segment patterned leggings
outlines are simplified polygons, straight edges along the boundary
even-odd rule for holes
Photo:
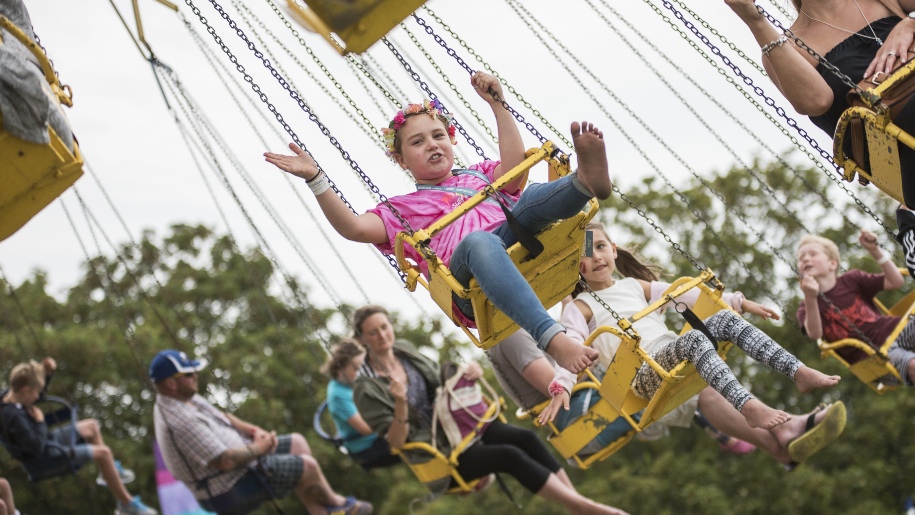
[[[690,361],[704,380],[724,397],[739,411],[752,396],[743,387],[717,353],[714,344],[700,331],[692,330],[659,350],[651,357],[666,370],[671,370],[684,360]],[[708,331],[720,341],[729,341],[745,351],[748,356],[793,379],[794,375],[803,364],[793,355],[781,347],[764,333],[730,310],[723,310],[705,320]],[[661,378],[647,363],[643,363],[632,384],[635,394],[649,400],[661,385]]]

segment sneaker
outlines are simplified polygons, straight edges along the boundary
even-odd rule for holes
[[[327,515],[371,515],[373,512],[373,507],[370,503],[356,499],[355,497],[347,497],[344,505],[335,507],[333,506],[326,508],[327,512]]]
[[[121,480],[122,484],[127,485],[135,480],[135,474],[132,470],[124,468],[119,460],[115,460],[115,466]],[[100,473],[96,479],[96,484],[103,487],[107,487],[107,482]]]
[[[115,511],[115,515],[158,515],[158,512],[154,509],[146,505],[141,501],[140,496],[134,496],[130,503],[126,504],[119,503],[117,508]]]

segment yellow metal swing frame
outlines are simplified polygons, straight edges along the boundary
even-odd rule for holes
[[[0,242],[12,235],[40,211],[72,185],[82,174],[83,158],[74,137],[72,152],[49,125],[48,129],[50,140],[49,144],[39,144],[26,141],[7,132],[0,127]],[[48,59],[40,47],[6,17],[0,15],[0,26],[29,49],[37,60],[50,88],[48,94],[56,97],[57,104],[72,106],[72,93],[69,87],[60,84]]]
[[[833,153],[835,162],[843,168],[843,178],[849,183],[857,177],[861,184],[873,183],[876,187],[898,201],[904,203],[901,178],[901,165],[899,155],[899,144],[915,150],[915,138],[903,130],[892,122],[890,109],[881,101],[883,95],[898,88],[910,96],[915,90],[915,82],[905,83],[915,71],[915,61],[911,61],[879,82],[879,77],[874,81],[875,87],[867,90],[861,99],[868,106],[854,106],[845,110],[839,120],[834,136]],[[859,163],[845,153],[846,142],[850,141],[850,130],[859,123],[865,135],[869,163]]]
[[[412,235],[402,231],[396,236],[395,255],[399,267],[406,277],[406,287],[413,292],[419,283],[429,291],[434,301],[469,338],[477,347],[488,349],[519,329],[518,325],[495,307],[483,293],[474,279],[467,289],[459,283],[444,264],[427,245],[433,236],[513,181],[526,176],[531,167],[544,160],[549,164],[551,180],[571,173],[568,156],[557,151],[551,142],[545,142],[542,147],[528,150],[524,161],[495,181],[487,188],[466,200],[453,211],[426,228],[417,230]],[[578,264],[584,237],[585,227],[598,211],[598,202],[592,198],[585,210],[570,218],[556,222],[537,235],[545,249],[538,257],[532,259],[528,251],[519,243],[507,249],[511,260],[526,279],[544,306],[552,306],[571,293],[579,277]],[[471,301],[474,311],[474,320],[478,334],[474,334],[453,311],[453,295]],[[404,249],[412,246],[428,265],[429,277],[425,278],[416,265],[406,260]]]
[[[392,448],[392,453],[399,456],[419,481],[428,486],[439,484],[443,485],[453,481],[455,485],[440,493],[451,494],[468,494],[477,491],[481,479],[467,481],[458,473],[456,469],[460,462],[461,455],[470,445],[474,443],[477,436],[484,428],[487,422],[497,418],[505,423],[505,418],[502,414],[505,406],[504,398],[489,400],[489,407],[476,426],[475,430],[464,437],[462,441],[446,455],[431,444],[424,442],[408,442],[399,448]]]
[[[889,308],[878,299],[874,298],[876,306],[887,316],[901,317],[900,321],[884,343],[876,350],[866,342],[852,338],[841,339],[834,342],[827,342],[821,339],[817,343],[823,358],[832,357],[848,369],[861,381],[881,395],[897,389],[903,385],[900,374],[890,362],[888,358],[888,351],[915,314],[915,289]],[[855,363],[850,363],[837,353],[840,349],[857,349],[865,353],[867,357]],[[908,275],[908,270],[900,269],[903,275]]]
[[[426,0],[303,0],[308,7],[303,7],[294,0],[287,0],[287,10],[297,22],[307,29],[320,35],[342,55],[350,53],[362,53],[379,40],[417,9],[424,4]],[[338,39],[343,42],[342,46]]]
[[[703,390],[707,385],[690,362],[684,361],[668,372],[640,347],[640,335],[633,329],[632,324],[694,288],[699,288],[699,298],[691,310],[703,321],[720,311],[732,308],[720,298],[724,287],[711,270],[705,270],[696,278],[683,277],[671,284],[661,298],[636,314],[619,322],[619,327],[601,326],[590,335],[584,344],[590,346],[602,334],[610,334],[620,339],[621,343],[602,381],[589,370],[585,371],[586,379],[576,384],[574,392],[586,388],[599,390],[601,398],[584,414],[561,431],[551,422],[547,424],[552,433],[549,441],[563,458],[574,460],[579,468],[586,469],[596,462],[605,460],[627,444],[635,435]],[[580,452],[617,417],[623,417],[632,429],[596,453],[584,455]],[[651,399],[643,399],[632,391],[631,384],[643,363],[647,363],[662,379],[661,385]],[[545,401],[528,412],[519,412],[520,418],[531,416],[535,424],[537,415],[551,403]],[[718,342],[718,353],[723,360],[733,344],[729,342]],[[679,334],[684,334],[693,328],[686,323]]]

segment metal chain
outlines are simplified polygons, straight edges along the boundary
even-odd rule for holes
[[[494,143],[498,143],[498,139],[479,114],[472,106],[468,100],[462,95],[456,85],[451,81],[438,64],[437,64],[411,31],[407,27],[403,22],[400,25],[410,39],[434,68],[437,74],[443,79],[465,107],[477,121],[479,126],[483,129]]]
[[[438,35],[434,31],[427,23],[414,12],[412,15],[417,22],[442,48],[446,50],[448,55],[453,57],[471,76],[475,71]],[[541,134],[531,122],[526,121],[522,115],[494,92],[490,91],[490,93],[496,101],[500,102],[503,108],[507,110],[514,117],[518,123],[523,124],[527,130],[539,140],[541,144],[546,142],[547,138]]]
[[[726,45],[740,57],[745,61],[752,66],[762,75],[768,77],[768,75],[764,68],[746,54],[734,43],[730,41],[685,4],[682,0],[674,0],[679,6],[702,25],[708,31]]]
[[[533,33],[539,31],[548,36],[608,94],[621,106],[697,180],[704,186],[725,206],[726,210],[732,210],[723,196],[703,178],[642,119],[598,77],[566,47],[520,2],[506,0],[509,5]],[[654,171],[688,208],[694,217],[711,230],[713,225],[700,211],[688,197],[680,191],[647,154],[606,109],[595,95],[591,94],[565,63],[564,59],[547,45],[547,49],[556,61],[561,63],[574,82],[578,83],[606,116],[615,124],[617,128],[646,161]],[[732,248],[722,241],[717,231],[712,230],[713,235],[724,249],[732,255],[733,261],[743,268],[747,278],[756,281],[762,289],[766,289]],[[775,254],[780,252],[738,212],[733,210],[734,214],[742,221],[747,228],[757,236],[759,242],[766,243]],[[536,28],[530,24],[530,20],[537,24]],[[784,305],[784,301],[779,301],[779,305]]]
[[[421,87],[430,100],[435,100],[439,98],[431,90],[428,85],[405,59],[388,38],[382,38],[382,42],[388,47],[414,81]],[[475,150],[478,155],[486,159],[485,153],[483,149],[463,127],[458,121],[453,119],[452,122],[457,130]],[[451,113],[443,104],[442,108],[445,113]]]
[[[754,84],[753,80],[747,76],[704,35],[690,21],[685,19],[681,13],[675,9],[669,0],[664,0],[665,7],[672,11],[677,19],[679,20],[717,56],[748,86],[752,88],[755,94],[761,97],[767,105],[775,109],[776,113],[786,120],[787,125],[797,131],[800,136],[805,139],[810,147],[817,151],[819,155],[833,165],[838,172],[839,168],[828,151],[824,150],[805,129],[798,126],[797,121],[789,116],[784,108],[776,105],[775,100],[767,95],[762,88]],[[849,190],[831,173],[826,174],[847,193],[863,211],[869,215],[894,238],[896,233],[867,206]],[[663,15],[659,9],[648,0],[643,0],[651,5],[657,13]]]
[[[245,42],[248,47],[270,72],[280,85],[318,127],[335,147],[344,159],[348,161],[352,168],[391,211],[410,235],[415,232],[407,221],[364,172],[357,163],[342,146],[300,96],[277,71],[224,10],[215,0],[209,0],[213,7],[235,32],[237,36]],[[184,0],[216,42],[259,97],[266,105],[296,144],[305,149],[297,135],[270,101],[268,97],[255,82],[221,38],[193,2],[193,0]],[[328,178],[331,188],[351,211],[355,213],[354,209],[333,181]],[[392,256],[387,256],[391,265],[398,268],[396,262]],[[406,278],[401,274],[402,280]]]
[[[370,53],[366,52],[361,55],[362,64],[367,70],[369,66],[378,71],[378,73],[386,79],[392,89],[393,89],[403,98],[407,98],[407,94],[401,89],[397,83],[387,72],[384,66],[381,66]],[[353,54],[347,54],[347,57],[353,57]],[[401,107],[398,103],[399,109]]]
[[[579,285],[584,288],[584,290],[588,292],[595,301],[599,303],[602,307],[612,315],[618,324],[624,319],[607,303],[595,292],[591,288],[584,279],[580,278],[578,282]]]
[[[557,129],[536,109],[511,85],[495,70],[453,30],[425,4],[422,8],[431,15],[439,25],[472,56],[482,65],[484,69],[492,75],[527,109],[562,142],[568,148],[573,148],[574,146],[564,133]],[[418,18],[414,12],[414,17]]]

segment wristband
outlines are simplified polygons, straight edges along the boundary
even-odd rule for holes
[[[788,42],[788,37],[783,34],[783,35],[762,47],[761,50],[763,55],[768,57],[772,50],[783,45]]]
[[[887,253],[882,253],[882,255],[876,262],[877,264],[882,266],[884,264],[889,262],[890,261],[890,257]]]
[[[567,390],[562,386],[562,384],[557,381],[552,381],[549,386],[548,389],[551,396],[554,397],[561,394]]]
[[[316,197],[330,188],[330,182],[328,176],[321,170],[311,179],[306,181],[306,183]]]

